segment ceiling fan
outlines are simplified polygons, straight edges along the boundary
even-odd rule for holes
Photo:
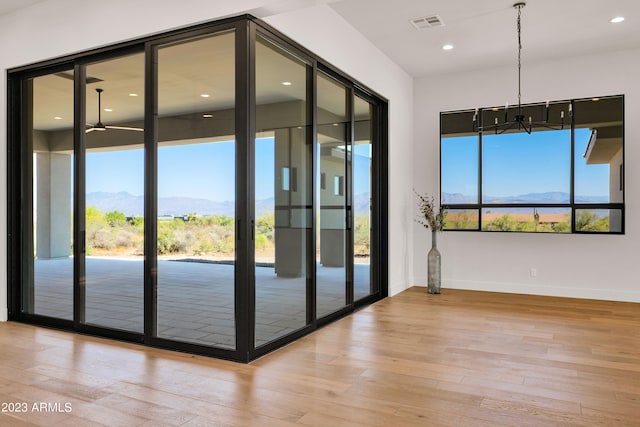
[[[143,132],[145,130],[141,128],[131,127],[116,126],[104,125],[101,121],[101,95],[104,90],[100,88],[95,89],[98,94],[98,122],[93,125],[89,125],[90,127],[84,132],[88,133],[94,131],[104,131],[108,129],[122,130]]]

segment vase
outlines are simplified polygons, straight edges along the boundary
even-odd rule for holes
[[[427,291],[431,294],[439,294],[441,287],[441,255],[437,248],[437,232],[432,230],[432,246],[427,256],[428,278]]]

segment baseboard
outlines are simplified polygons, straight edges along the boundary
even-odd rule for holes
[[[518,283],[468,281],[460,280],[442,280],[442,288],[509,293],[550,296],[615,301],[640,303],[640,291],[629,291],[610,289],[564,287],[553,285],[528,284]]]

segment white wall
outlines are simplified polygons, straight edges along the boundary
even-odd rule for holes
[[[640,159],[640,123],[637,119],[640,113],[640,84],[636,81],[640,71],[640,49],[536,64],[523,63],[523,103],[620,94],[625,94],[626,235],[572,235],[464,232],[445,232],[439,238],[439,247],[442,254],[442,287],[640,302],[640,282],[632,270],[640,253],[640,223],[637,219],[640,212],[640,168],[634,166]],[[517,69],[510,67],[421,78],[415,81],[415,146],[414,181],[417,189],[434,194],[438,193],[439,133],[438,113],[442,111],[517,103]],[[426,285],[426,254],[430,239],[420,225],[414,224],[415,242],[413,249],[414,263],[412,283]],[[530,277],[530,268],[537,268],[537,278]]]
[[[271,4],[273,0],[123,0],[112,0],[107,3],[101,0],[50,0],[0,18],[0,69],[6,69],[193,24],[242,13]],[[410,195],[413,130],[412,79],[326,5],[270,17],[265,20],[311,50],[389,99],[390,111],[390,249],[390,293],[394,294],[406,288],[411,269],[409,254],[412,246],[411,227],[406,221],[411,207]],[[7,193],[4,171],[0,184],[0,293],[0,320],[7,320],[6,245]],[[6,101],[0,104],[0,170],[6,171]],[[0,89],[0,99],[6,100],[6,83],[3,79]]]

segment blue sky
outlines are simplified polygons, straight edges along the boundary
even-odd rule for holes
[[[158,189],[159,197],[182,197],[199,198],[217,201],[235,201],[235,141],[181,145],[160,147],[158,151]],[[125,191],[134,195],[142,195],[144,191],[144,150],[140,149],[86,153],[86,193],[103,192],[115,193]],[[263,200],[273,197],[274,157],[274,139],[270,137],[256,139],[256,158],[260,165],[256,170],[256,200]],[[370,145],[357,145],[354,150],[356,156],[356,168],[355,195],[368,191],[368,162],[363,163],[364,156],[370,156]]]
[[[515,196],[529,193],[560,192],[570,193],[570,130],[535,132],[529,135],[524,132],[499,135],[484,134],[483,139],[483,194],[489,196]],[[478,150],[478,136],[470,136],[443,139],[442,149],[442,192],[477,196]],[[609,165],[586,165],[582,155],[586,148],[590,134],[589,129],[577,129],[575,133],[576,138],[575,157],[576,196],[609,196]]]

